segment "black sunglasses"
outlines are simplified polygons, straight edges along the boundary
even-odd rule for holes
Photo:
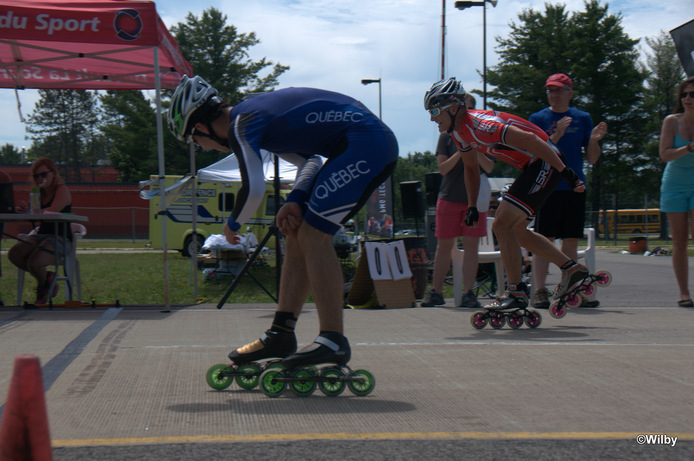
[[[50,171],[45,171],[47,172],[38,173],[33,175],[33,177],[36,181],[37,180],[40,178],[46,178]]]
[[[691,92],[682,92],[680,96],[682,99],[688,96],[694,99],[694,91],[689,91]]]

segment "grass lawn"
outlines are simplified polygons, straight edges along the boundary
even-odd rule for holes
[[[147,240],[109,240],[88,238],[78,241],[78,250],[105,250],[109,253],[95,254],[80,253],[78,257],[81,270],[83,302],[109,303],[119,302],[123,305],[165,305],[165,292],[163,256],[161,251],[129,252],[124,249],[147,250]],[[193,275],[190,259],[172,252],[167,255],[169,275],[169,305],[188,305],[198,303],[218,303],[233,280],[229,277],[224,277],[214,281],[204,280],[201,269],[197,271],[197,297],[194,292]],[[4,240],[1,259],[2,273],[0,280],[0,296],[6,305],[15,305],[16,297],[17,270],[7,259],[6,250],[11,243]],[[245,275],[227,303],[274,303],[270,296],[249,277]],[[251,272],[271,293],[275,294],[275,281],[274,258],[270,258],[269,265],[261,267],[252,267]],[[597,240],[596,246],[613,251],[628,250],[629,237],[616,241]],[[25,277],[23,300],[31,302],[35,299],[36,282],[31,276]],[[672,249],[671,241],[649,239],[648,245],[650,250],[659,247]],[[446,297],[453,297],[453,287],[446,284],[444,292]],[[60,304],[64,299],[62,292],[55,300]],[[694,248],[689,249],[690,256],[694,256]],[[125,250],[116,253],[111,250]],[[62,282],[61,290],[65,289]]]
[[[111,303],[119,302],[123,305],[165,305],[165,290],[163,254],[156,251],[141,253],[123,251],[118,253],[78,254],[82,284],[82,302]],[[203,280],[202,270],[197,270],[198,297],[195,296],[191,260],[175,252],[167,255],[169,276],[169,305],[183,305],[199,303],[215,303],[219,301],[233,280],[227,276],[214,281]],[[17,269],[8,261],[5,249],[9,247],[9,242],[3,242],[2,265],[2,276],[0,280],[0,296],[6,305],[16,305]],[[270,303],[275,302],[248,276],[242,278],[239,285],[227,302],[234,303]],[[129,248],[144,249],[147,242],[127,240],[85,240],[79,240],[78,249],[101,249],[108,250]],[[275,271],[273,266],[254,267],[250,271],[271,293],[275,294]],[[23,300],[31,302],[35,299],[36,280],[30,276],[25,276]],[[64,302],[64,283],[60,282],[61,293],[55,298],[57,303]]]

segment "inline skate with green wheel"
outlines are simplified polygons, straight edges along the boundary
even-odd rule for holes
[[[270,369],[283,368],[280,360],[291,355],[297,350],[296,338],[293,332],[268,330],[257,340],[231,352],[228,356],[232,363],[226,364],[216,364],[209,368],[206,374],[206,380],[209,386],[216,390],[223,390],[227,388],[235,381],[240,388],[249,390],[258,386],[259,378],[262,373]]]
[[[281,361],[283,368],[276,368],[268,369],[260,375],[260,389],[266,395],[273,398],[281,396],[288,387],[296,396],[305,397],[312,395],[318,387],[324,395],[332,397],[340,395],[347,386],[354,395],[361,396],[368,395],[375,386],[375,378],[369,371],[362,369],[352,370],[347,364],[351,356],[351,351],[347,338],[338,333],[328,332],[318,336],[312,344]]]

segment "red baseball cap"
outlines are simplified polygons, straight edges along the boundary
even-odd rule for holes
[[[548,78],[544,87],[552,86],[556,86],[561,87],[566,86],[570,88],[573,88],[572,80],[566,75],[561,73],[557,73],[559,74],[554,74],[549,77]]]

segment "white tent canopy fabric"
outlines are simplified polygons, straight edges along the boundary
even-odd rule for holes
[[[206,167],[199,169],[197,173],[198,181],[203,182],[228,183],[241,181],[241,177],[237,157],[232,154]],[[279,171],[280,181],[286,183],[295,181],[297,170],[296,166],[280,158],[279,161]],[[263,150],[263,169],[266,182],[273,180],[275,175],[274,167],[273,154]]]

